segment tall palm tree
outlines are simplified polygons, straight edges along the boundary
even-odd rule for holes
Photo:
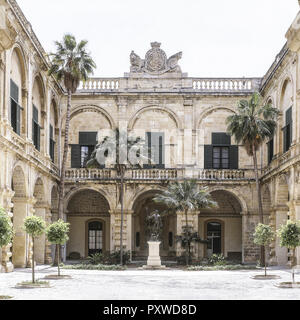
[[[194,180],[185,180],[182,182],[175,182],[168,185],[167,189],[163,193],[158,195],[154,198],[154,202],[160,203],[166,205],[170,212],[184,212],[186,224],[183,228],[183,234],[186,239],[190,238],[189,233],[191,232],[191,228],[188,224],[188,212],[205,208],[217,207],[217,203],[213,201],[210,195],[207,191],[207,187],[198,188],[197,182]],[[185,244],[186,256],[186,265],[190,264],[189,263],[190,243],[189,240],[186,246]]]
[[[120,264],[123,265],[123,235],[124,213],[124,182],[125,174],[127,169],[142,168],[144,163],[148,163],[153,161],[145,154],[149,155],[145,151],[144,140],[140,137],[129,137],[125,131],[120,131],[117,127],[111,136],[106,136],[101,143],[97,145],[89,160],[87,162],[86,167],[89,168],[97,167],[100,165],[105,165],[105,157],[109,154],[113,155],[115,160],[114,167],[117,173],[117,178],[120,182],[119,187],[119,202],[121,206],[121,215],[120,238]],[[98,152],[100,152],[101,157],[96,157]],[[130,154],[133,156],[131,160]]]
[[[257,151],[265,141],[273,138],[277,127],[277,122],[276,122],[279,111],[270,104],[262,104],[262,96],[256,91],[252,96],[249,101],[245,100],[239,101],[237,113],[228,117],[227,122],[228,126],[227,130],[229,134],[233,135],[237,143],[242,143],[244,146],[248,155],[253,157],[254,168],[257,192],[258,209],[259,211],[260,223],[263,223],[263,211],[261,195],[261,190],[258,172],[257,157]],[[264,251],[262,246],[261,249],[261,263],[264,263]]]
[[[65,124],[65,130],[64,145],[63,158],[61,166],[59,191],[58,212],[59,218],[63,220],[63,204],[65,180],[65,176],[66,162],[68,153],[69,135],[70,114],[72,94],[76,92],[81,80],[82,81],[86,81],[89,75],[93,74],[93,69],[97,67],[95,63],[91,58],[86,48],[88,41],[83,40],[77,43],[75,37],[70,34],[66,34],[63,38],[62,42],[56,41],[55,43],[57,51],[49,54],[52,63],[48,74],[53,76],[60,82],[62,82],[67,92],[68,97],[67,102],[67,108]]]

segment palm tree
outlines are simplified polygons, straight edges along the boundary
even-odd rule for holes
[[[69,134],[70,115],[72,94],[76,92],[81,80],[82,81],[86,81],[89,75],[93,74],[93,69],[96,68],[96,64],[92,59],[87,51],[86,46],[89,41],[83,40],[77,43],[75,37],[70,34],[66,34],[63,38],[62,42],[55,41],[56,49],[57,49],[56,53],[50,53],[51,61],[51,66],[48,73],[49,75],[53,75],[58,81],[63,83],[68,96],[67,103],[67,108],[65,124],[65,131],[64,144],[63,159],[61,164],[59,189],[58,212],[59,219],[63,219],[63,204],[65,184],[65,175],[66,163],[68,154]],[[56,249],[55,264],[58,259],[58,253]]]
[[[89,75],[93,74],[93,69],[96,68],[96,64],[92,59],[87,51],[86,46],[89,41],[83,40],[77,43],[75,37],[70,34],[66,34],[63,38],[62,42],[56,41],[55,44],[57,49],[56,53],[50,53],[51,61],[52,64],[48,73],[49,75],[53,75],[58,81],[63,83],[68,95],[65,125],[65,133],[63,157],[60,174],[59,198],[58,205],[58,214],[60,219],[63,219],[63,202],[64,194],[65,176],[66,162],[68,153],[69,135],[70,112],[72,95],[76,92],[81,80],[82,81],[86,81]]]
[[[154,202],[160,203],[166,205],[169,212],[184,212],[186,224],[183,228],[183,234],[182,241],[184,238],[187,245],[184,246],[186,251],[186,265],[190,264],[189,263],[190,245],[194,237],[190,237],[191,229],[188,225],[188,213],[191,209],[192,211],[212,207],[216,207],[217,203],[213,201],[210,195],[207,191],[207,187],[203,187],[199,189],[195,180],[185,180],[182,182],[175,182],[168,185],[167,189],[163,193],[158,195],[154,198]],[[186,239],[190,239],[190,241],[186,241]]]
[[[119,189],[119,202],[121,206],[121,215],[120,238],[120,264],[123,265],[123,235],[124,213],[124,181],[126,170],[129,168],[142,168],[144,163],[153,161],[143,154],[149,154],[144,151],[144,141],[139,137],[130,137],[123,131],[116,128],[111,136],[106,136],[101,143],[97,145],[89,160],[87,162],[86,167],[89,168],[98,167],[99,165],[105,165],[105,158],[110,154],[114,156],[115,165],[114,166],[117,173],[117,178],[120,182]],[[97,159],[97,151],[103,156],[99,164],[99,156]],[[134,157],[131,160],[130,154]]]
[[[248,155],[253,157],[257,194],[260,223],[263,223],[263,213],[260,183],[258,174],[257,157],[257,151],[266,140],[273,138],[277,127],[277,122],[276,122],[279,111],[270,104],[263,104],[261,95],[255,91],[249,101],[245,100],[238,101],[238,111],[236,114],[232,115],[227,118],[228,129],[227,130],[229,134],[233,135],[237,143],[242,143],[244,146]],[[261,263],[264,263],[264,251],[262,246],[261,249]]]

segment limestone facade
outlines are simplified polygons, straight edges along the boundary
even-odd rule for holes
[[[238,100],[249,98],[254,91],[260,91],[266,102],[272,102],[280,111],[277,131],[272,144],[265,144],[258,153],[265,223],[270,223],[277,228],[289,218],[300,220],[300,172],[299,79],[300,73],[299,54],[300,50],[298,16],[286,35],[288,41],[265,76],[261,78],[209,79],[188,77],[180,68],[181,52],[168,58],[158,42],[153,43],[143,59],[133,52],[130,56],[130,72],[119,78],[93,78],[82,84],[72,99],[68,164],[63,218],[71,224],[70,239],[65,248],[65,258],[76,255],[83,258],[99,250],[112,252],[120,248],[121,214],[119,180],[111,162],[107,161],[102,169],[82,169],[84,154],[117,128],[130,136],[141,137],[146,140],[149,135],[157,137],[155,156],[158,163],[157,167],[145,166],[139,169],[127,169],[125,175],[123,243],[133,258],[148,255],[145,216],[149,211],[163,208],[152,201],[154,195],[165,189],[168,182],[188,178],[195,178],[200,186],[208,186],[210,194],[219,204],[219,209],[188,213],[188,221],[203,239],[212,239],[210,245],[193,245],[194,259],[202,259],[213,253],[223,253],[226,257],[252,263],[258,260],[259,248],[253,244],[253,232],[259,220],[252,160],[233,138],[226,136],[226,118],[235,112]],[[48,223],[57,220],[57,201],[67,99],[64,90],[53,78],[48,76],[49,62],[43,49],[15,0],[0,0],[0,52],[0,203],[11,215],[16,232],[12,245],[1,249],[2,272],[12,271],[14,267],[24,267],[29,264],[32,244],[22,229],[24,217],[34,214],[43,217]],[[174,237],[181,233],[185,220],[184,214],[179,212],[164,219],[161,249],[162,256],[169,257],[179,256],[182,250]],[[51,263],[51,245],[42,236],[38,241],[36,259],[37,263]],[[289,253],[275,241],[270,248],[271,264],[286,265]],[[94,142],[84,140],[84,134],[95,137]]]

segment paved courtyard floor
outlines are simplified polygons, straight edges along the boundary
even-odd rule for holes
[[[300,289],[281,289],[274,286],[278,282],[291,281],[291,271],[287,269],[272,268],[268,273],[279,275],[282,279],[270,280],[252,280],[251,276],[264,273],[259,270],[235,271],[201,271],[195,272],[178,270],[146,271],[131,269],[124,271],[99,271],[77,270],[62,270],[62,274],[70,275],[73,279],[55,280],[50,280],[51,288],[27,289],[18,289],[14,286],[21,281],[31,281],[31,269],[16,269],[14,273],[0,274],[0,295],[7,295],[12,296],[17,300],[137,300],[242,300],[246,299],[265,300],[281,299],[286,300],[300,300]],[[46,266],[37,266],[36,278],[41,280],[47,275],[56,274],[57,269]],[[296,281],[300,281],[300,274],[296,274]]]

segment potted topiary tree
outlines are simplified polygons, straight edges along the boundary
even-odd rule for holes
[[[68,235],[69,231],[69,223],[66,223],[61,219],[56,222],[52,224],[47,227],[46,232],[47,238],[49,242],[56,245],[57,246],[58,258],[58,278],[61,277],[60,270],[60,256],[58,248],[58,246],[62,245],[68,241],[69,239]],[[55,278],[51,276],[47,278]]]
[[[46,224],[44,220],[40,217],[36,216],[29,216],[31,217],[27,217],[24,221],[24,229],[28,235],[29,234],[32,238],[32,262],[31,260],[32,268],[32,282],[24,282],[20,284],[23,286],[40,286],[47,285],[47,283],[39,281],[40,282],[36,282],[35,279],[35,238],[45,233]]]
[[[282,283],[281,285],[285,287],[287,286],[290,287],[295,287],[296,285],[300,285],[300,281],[299,283],[295,283],[295,274],[294,269],[297,264],[296,252],[296,248],[300,245],[300,221],[296,221],[296,222],[289,220],[288,220],[286,224],[287,225],[282,225],[280,229],[277,232],[278,235],[280,239],[280,245],[281,247],[285,247],[291,250],[292,252],[291,266],[292,272],[292,283]]]
[[[265,272],[264,276],[259,275],[252,278],[256,279],[271,279],[278,278],[278,276],[275,276],[271,275],[267,276],[267,260],[266,247],[273,241],[275,237],[275,233],[272,229],[271,226],[260,223],[256,226],[255,233],[253,234],[254,238],[254,243],[258,245],[263,246],[265,251],[265,255],[264,268]]]

